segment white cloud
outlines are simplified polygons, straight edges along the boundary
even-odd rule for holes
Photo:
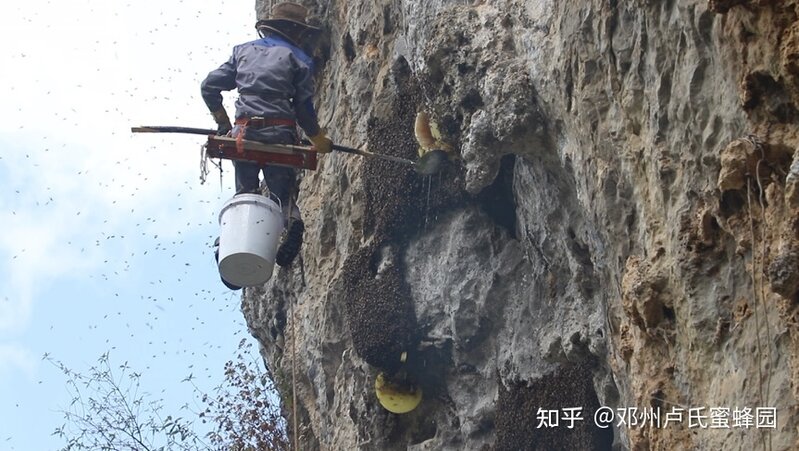
[[[15,371],[20,371],[26,375],[29,379],[34,379],[38,365],[38,360],[27,350],[20,345],[7,343],[0,343],[0,381],[5,375]]]
[[[93,0],[63,3],[34,0],[15,5],[0,30],[0,39],[7,43],[24,42],[25,46],[9,45],[0,46],[0,59],[9,63],[0,74],[0,85],[9,87],[0,106],[0,225],[0,263],[7,262],[0,277],[0,335],[22,331],[30,322],[36,296],[47,284],[75,274],[97,271],[115,253],[136,251],[95,244],[111,235],[146,233],[169,239],[199,223],[213,220],[220,190],[214,173],[205,187],[198,186],[200,136],[130,135],[131,125],[181,125],[210,128],[213,124],[199,95],[199,83],[207,73],[226,60],[232,45],[252,38],[252,1],[197,7],[179,1],[141,2],[124,5]],[[227,165],[224,198],[232,194],[232,169]],[[248,26],[240,28],[230,16],[233,9]]]
[[[50,449],[59,447],[40,432],[60,424],[62,418],[49,418],[62,388],[59,379],[49,380],[34,350],[47,349],[72,366],[93,358],[97,349],[117,348],[162,378],[154,387],[200,361],[198,347],[186,348],[191,339],[212,339],[200,327],[208,318],[191,318],[180,312],[210,310],[218,303],[222,316],[235,314],[237,301],[219,285],[218,293],[190,285],[212,269],[190,260],[175,262],[169,256],[187,249],[169,244],[193,232],[213,233],[197,225],[214,221],[219,206],[232,192],[232,167],[226,166],[224,192],[219,189],[217,174],[211,174],[208,186],[198,186],[200,136],[130,135],[131,125],[180,125],[212,128],[213,123],[198,93],[201,79],[229,57],[232,46],[254,37],[253,0],[215,3],[168,0],[132,2],[28,0],[7,5],[0,29],[3,97],[0,106],[0,380],[12,396],[31,405],[0,405],[0,417],[8,432],[3,446],[21,449]],[[164,399],[179,406],[183,399],[171,390]],[[172,322],[199,332],[188,338]],[[227,335],[220,322],[211,329]],[[153,246],[168,247],[165,252],[153,252]],[[26,378],[44,383],[25,384]]]
[[[8,263],[0,279],[0,333],[22,331],[30,321],[31,303],[40,288],[64,278],[108,271],[103,262],[148,249],[132,249],[137,243],[147,242],[131,235],[159,236],[162,240],[173,239],[214,218],[220,191],[218,185],[198,187],[199,144],[190,140],[158,139],[159,144],[139,147],[155,147],[148,153],[139,151],[127,136],[116,141],[114,153],[92,147],[82,151],[79,145],[68,144],[61,150],[46,152],[20,152],[2,157],[9,169],[3,183],[8,187],[0,198],[0,259]],[[107,242],[110,236],[128,238],[114,243]],[[157,153],[173,152],[168,158],[158,158]],[[71,158],[76,152],[85,155],[83,159]]]

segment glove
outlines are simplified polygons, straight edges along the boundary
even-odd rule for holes
[[[331,152],[332,148],[332,141],[327,137],[324,129],[320,129],[316,135],[309,137],[309,138],[313,145],[315,151],[319,153],[327,153]]]
[[[217,131],[217,136],[225,136],[229,135],[232,130],[232,127],[228,124],[223,124],[218,126]]]
[[[224,136],[232,131],[232,125],[230,120],[224,108],[220,108],[220,109],[211,113],[218,127],[217,130],[217,136]]]

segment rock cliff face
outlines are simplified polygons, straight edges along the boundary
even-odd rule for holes
[[[292,366],[296,372],[297,414],[301,423],[299,449],[750,449],[795,449],[797,445],[799,375],[799,123],[799,2],[762,0],[492,1],[321,0],[305,2],[324,29],[317,52],[319,117],[337,143],[408,158],[417,157],[412,124],[417,111],[428,111],[453,149],[453,163],[437,176],[421,177],[405,166],[333,153],[323,157],[319,170],[304,174],[300,196],[307,228],[301,262],[280,272],[263,288],[246,290],[241,308],[284,395],[287,414],[291,415]],[[409,352],[409,368],[424,390],[424,401],[412,414],[394,415],[379,407],[372,387],[377,372],[397,370],[401,351]],[[640,411],[683,412],[683,420],[656,427],[649,421],[615,417],[612,428],[597,428],[592,417],[599,406]],[[559,428],[540,427],[540,410],[566,409],[580,406],[583,419],[568,429],[561,410]],[[776,407],[774,429],[745,427],[746,409],[759,407]]]

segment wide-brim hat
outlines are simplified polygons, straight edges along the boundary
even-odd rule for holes
[[[259,15],[258,20],[256,24],[256,28],[267,27],[288,23],[298,25],[303,27],[310,31],[317,31],[320,29],[307,23],[308,8],[293,2],[284,2],[276,5],[271,9],[271,15],[265,11]]]

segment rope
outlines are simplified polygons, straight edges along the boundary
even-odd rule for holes
[[[200,163],[200,182],[202,186],[206,183],[208,174],[209,174],[208,163],[210,161],[212,165],[219,169],[220,179],[220,190],[222,187],[222,168],[221,157],[218,163],[216,163],[207,156],[207,143],[205,143],[201,146]]]
[[[207,166],[207,153],[206,155],[207,147],[207,143],[203,143],[200,148],[200,181],[201,185],[204,185],[207,179],[207,176],[209,172]]]
[[[756,254],[756,240],[751,198],[751,178],[747,178],[747,196],[748,212],[752,251],[752,267],[750,276],[752,281],[752,286],[754,298],[756,329],[756,337],[759,360],[758,364],[759,384],[758,390],[761,402],[768,406],[770,391],[771,371],[766,375],[765,386],[765,399],[763,393],[763,386],[762,361],[763,357],[760,340],[760,322],[758,312],[758,304],[762,304],[766,333],[766,344],[768,348],[767,363],[771,365],[771,335],[766,304],[765,285],[763,279],[765,273],[766,245],[766,219],[765,214],[764,189],[759,173],[761,164],[765,162],[765,154],[762,141],[755,135],[751,134],[746,137],[760,153],[760,158],[756,165],[754,177],[758,187],[758,202],[761,212],[761,234],[760,241],[761,247],[759,263]],[[764,449],[772,450],[772,442],[770,434],[762,437]],[[755,276],[759,272],[759,278]]]
[[[294,309],[294,297],[290,295],[290,315],[292,320],[291,325],[291,331],[292,337],[291,342],[292,364],[292,411],[293,433],[293,448],[295,451],[299,449],[298,444],[297,404],[296,391],[296,358],[295,345],[296,339]]]
[[[760,336],[760,323],[758,309],[759,300],[758,296],[756,276],[756,264],[755,241],[754,220],[751,211],[751,180],[747,179],[747,202],[749,210],[749,221],[750,235],[752,247],[752,269],[750,273],[752,284],[754,300],[753,299],[755,320],[756,326],[756,345],[758,352],[759,359],[758,366],[758,375],[759,379],[758,390],[760,400],[758,401],[762,404],[764,400],[762,389],[763,389],[762,358],[762,352]]]
[[[760,150],[761,157],[756,166],[755,175],[759,191],[758,196],[758,201],[761,213],[761,253],[759,274],[760,278],[760,301],[763,305],[768,351],[769,365],[771,365],[771,357],[772,353],[771,346],[771,338],[770,326],[768,318],[768,312],[766,308],[766,301],[765,284],[763,279],[766,274],[765,262],[766,258],[766,227],[765,206],[764,197],[765,195],[759,172],[760,166],[765,160],[765,154],[762,145],[758,142],[758,150]],[[768,371],[766,378],[766,406],[769,402],[770,390],[770,386],[772,371]],[[771,434],[767,434],[768,442],[768,450],[772,451],[772,439]]]

